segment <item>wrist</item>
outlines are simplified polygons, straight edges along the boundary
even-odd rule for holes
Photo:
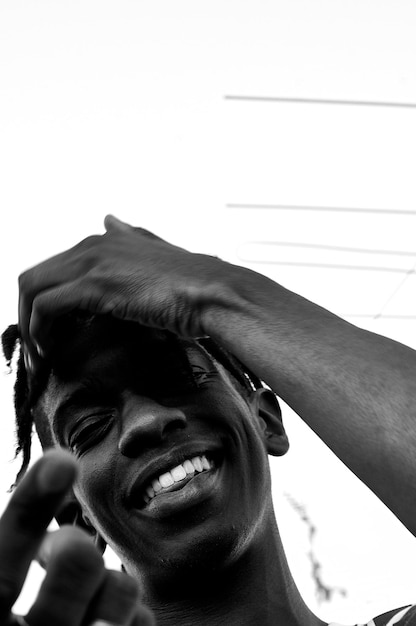
[[[260,276],[245,268],[215,259],[217,263],[208,281],[201,292],[199,302],[199,312],[200,322],[203,334],[225,341],[230,328],[242,322],[244,317],[249,316],[254,304],[249,296],[251,287],[247,284],[252,282],[255,276],[258,282]]]

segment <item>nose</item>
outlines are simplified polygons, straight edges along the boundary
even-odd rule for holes
[[[173,406],[166,406],[150,398],[133,394],[129,394],[125,399],[121,423],[121,432],[119,438],[119,450],[125,456],[134,457],[142,450],[159,444],[173,432],[186,427],[187,419],[181,408]]]

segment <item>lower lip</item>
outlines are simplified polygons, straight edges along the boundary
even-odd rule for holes
[[[218,486],[218,480],[219,468],[213,469],[196,475],[180,489],[155,496],[140,512],[145,515],[160,519],[169,517],[189,508],[200,504],[209,498],[213,496]]]

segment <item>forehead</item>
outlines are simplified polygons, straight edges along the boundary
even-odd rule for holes
[[[51,354],[51,370],[45,391],[42,395],[42,405],[49,415],[63,394],[69,393],[85,381],[99,381],[103,384],[113,385],[115,381],[127,385],[141,383],[148,386],[156,385],[160,388],[169,383],[182,382],[187,379],[191,380],[193,367],[212,368],[213,362],[206,352],[196,341],[180,340],[170,333],[150,329],[131,322],[124,322],[105,316],[98,316],[76,324],[70,323],[62,327],[59,332],[55,329],[54,348]]]

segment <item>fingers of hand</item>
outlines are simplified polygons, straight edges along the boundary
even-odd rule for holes
[[[51,329],[55,319],[75,310],[82,310],[94,313],[105,313],[110,312],[108,302],[111,298],[105,294],[99,285],[89,280],[82,281],[76,280],[39,293],[33,301],[29,328],[29,332],[32,342],[50,350]]]
[[[156,626],[156,619],[153,612],[147,607],[143,605],[140,605],[136,612],[136,613],[129,625],[130,626]]]
[[[18,596],[21,590],[31,562],[35,556],[47,528],[68,489],[74,480],[76,472],[76,463],[73,457],[62,451],[56,451],[45,454],[27,474],[14,493],[0,521],[0,623],[3,616],[7,615]]]
[[[97,234],[86,238],[70,249],[52,257],[19,275],[19,328],[22,342],[26,350],[26,357],[36,362],[39,358],[36,347],[30,334],[30,325],[33,302],[37,295],[43,292],[65,283],[70,282],[87,273],[94,263],[97,248],[100,244],[103,238]]]
[[[78,626],[81,622],[98,626],[102,624],[122,626],[154,626],[156,622],[150,609],[140,604],[140,592],[136,582],[124,573],[104,570],[102,559],[85,533],[74,527],[64,527],[50,537],[50,551],[47,573],[37,599],[27,616],[27,621],[32,626],[43,626],[50,623],[58,623],[62,626]]]
[[[43,358],[49,351],[51,326],[56,318],[76,309],[86,310],[94,314],[110,313],[122,319],[129,319],[125,314],[131,305],[131,289],[137,294],[140,289],[140,276],[150,280],[148,273],[165,273],[172,265],[172,251],[180,249],[167,243],[152,233],[140,228],[134,228],[112,216],[107,216],[105,222],[107,230],[105,235],[88,237],[72,248],[54,257],[23,273],[19,279],[19,328],[28,370],[36,371],[41,365]],[[160,262],[160,268],[155,261]]]
[[[71,276],[73,269],[73,263],[67,261],[69,251],[55,256],[22,273],[19,277],[19,327],[21,338],[27,349],[28,355],[36,358],[36,351],[29,334],[29,328],[33,299],[39,291],[50,288]]]
[[[92,624],[102,621],[122,625],[130,625],[137,612],[139,606],[140,596],[139,587],[134,579],[121,572],[113,571],[106,571],[104,580],[93,600],[85,621]]]
[[[105,578],[105,571],[103,559],[86,533],[76,527],[67,526],[60,529],[54,536],[46,574],[36,599],[26,618],[30,626],[43,626],[47,624],[59,624],[63,626],[79,626],[86,616],[90,606]]]

